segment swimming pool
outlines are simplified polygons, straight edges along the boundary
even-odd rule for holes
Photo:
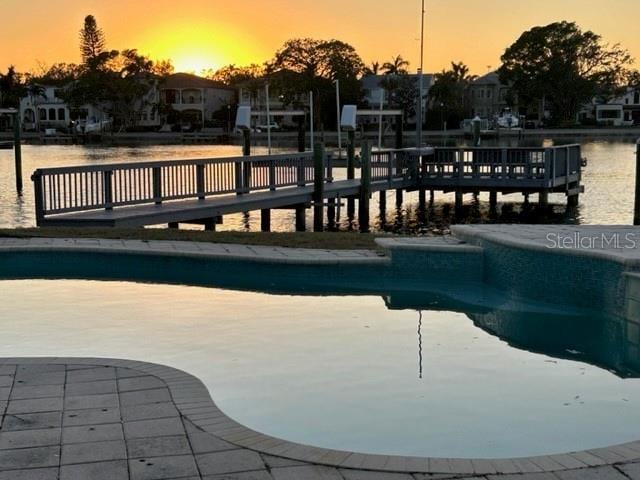
[[[604,446],[638,439],[637,415],[640,398],[640,362],[628,343],[630,325],[621,319],[596,316],[568,308],[557,310],[545,305],[524,305],[503,299],[478,306],[441,301],[429,293],[397,289],[324,296],[312,290],[301,296],[192,286],[79,280],[4,280],[0,282],[2,338],[0,356],[101,356],[131,358],[166,364],[188,371],[205,382],[215,402],[232,418],[256,430],[288,440],[330,448],[365,452],[439,457],[490,458],[546,454]]]

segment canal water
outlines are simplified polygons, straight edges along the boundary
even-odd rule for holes
[[[455,217],[453,194],[436,193],[434,202],[423,209],[419,208],[417,193],[406,194],[402,208],[395,208],[395,192],[388,192],[386,212],[381,216],[377,193],[371,203],[372,230],[402,233],[422,233],[432,230],[442,230],[454,223],[498,222],[503,223],[628,224],[632,222],[635,169],[635,143],[631,140],[606,141],[581,139],[583,156],[590,161],[582,176],[585,192],[580,198],[580,205],[576,208],[567,209],[564,194],[550,195],[551,209],[542,211],[536,207],[536,195],[530,196],[530,203],[525,203],[523,195],[515,194],[498,197],[498,210],[493,214],[489,211],[488,194],[481,194],[476,200],[470,195],[465,195],[465,207],[462,215]],[[24,145],[23,150],[23,170],[25,178],[25,190],[21,197],[15,193],[13,150],[0,150],[0,227],[30,227],[35,225],[33,190],[29,177],[36,168],[121,162],[234,156],[242,154],[239,146],[223,145],[171,145],[124,147],[41,145]],[[238,230],[257,231],[261,228],[259,211],[245,215],[241,214],[225,216],[223,225],[218,226],[218,230]],[[274,210],[272,214],[272,231],[294,231],[295,213],[288,210]],[[341,230],[357,229],[357,218],[349,220],[343,207],[337,227]],[[566,140],[556,141],[549,139],[544,141],[545,145],[570,143]],[[344,169],[338,169],[333,173],[337,179],[345,175]],[[311,210],[308,210],[307,226],[312,226]],[[254,153],[266,153],[264,148],[254,148]]]

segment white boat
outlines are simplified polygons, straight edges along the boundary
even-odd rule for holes
[[[112,121],[109,118],[108,120],[96,121],[81,120],[76,123],[76,132],[83,134],[101,134],[102,132],[110,130]]]
[[[516,128],[520,126],[519,124],[520,122],[519,117],[513,114],[509,108],[505,108],[499,117],[496,118],[496,123],[499,128]]]

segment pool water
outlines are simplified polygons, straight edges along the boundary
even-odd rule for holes
[[[637,358],[625,357],[625,322],[544,311],[530,314],[493,310],[471,313],[432,310],[389,309],[389,298],[370,296],[292,296],[173,285],[75,280],[0,280],[0,356],[100,356],[137,359],[180,368],[200,378],[224,413],[253,429],[288,440],[330,448],[372,453],[473,458],[491,458],[547,454],[606,446],[638,439],[640,392]]]

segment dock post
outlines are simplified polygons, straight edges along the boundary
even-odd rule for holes
[[[635,191],[634,214],[634,225],[640,225],[640,137],[636,142],[636,178]]]
[[[381,190],[379,193],[379,202],[380,212],[381,214],[386,213],[386,196],[387,192],[385,190]]]
[[[423,207],[426,205],[426,190],[423,188],[419,188],[419,204],[422,208]]]
[[[491,209],[495,209],[497,205],[497,192],[495,191],[491,191],[489,194],[489,204]]]
[[[455,190],[455,207],[456,213],[458,213],[462,210],[463,202],[463,192],[459,190]]]
[[[433,204],[435,199],[435,197],[434,190],[430,190],[430,204]]]
[[[169,222],[168,227],[171,229],[179,229],[179,223],[177,222]]]
[[[304,232],[306,229],[306,209],[304,204],[299,204],[295,206],[295,228],[297,232]]]
[[[216,225],[217,221],[215,217],[213,218],[207,219],[203,222],[205,231],[215,231],[216,229]]]
[[[250,156],[251,154],[251,134],[250,130],[244,128],[243,133],[243,147],[242,151],[243,156]]]
[[[324,197],[325,169],[325,163],[324,146],[321,142],[314,145],[314,191],[313,195],[314,207],[314,231],[322,231],[324,227],[324,217],[323,219],[324,209],[323,205]]]
[[[401,189],[396,189],[396,206],[397,208],[401,208],[402,207],[403,199],[403,190]]]
[[[327,222],[329,226],[330,229],[333,229],[335,227],[336,215],[336,199],[332,198],[330,198],[329,200],[328,198],[327,217]]]
[[[22,160],[21,151],[21,132],[20,115],[19,111],[13,115],[14,125],[14,146],[15,166],[16,186],[16,190],[19,195],[21,195],[23,190]]]
[[[347,179],[351,180],[355,178],[355,131],[349,129],[348,134],[347,157]],[[347,198],[347,215],[350,219],[354,216],[355,208],[355,198]]]
[[[540,191],[539,194],[539,206],[544,207],[548,206],[548,191]]]
[[[271,214],[271,210],[269,209],[261,209],[261,231],[264,232],[269,232],[270,230]]]
[[[361,182],[359,200],[359,217],[358,219],[361,232],[369,232],[369,203],[371,192],[371,179],[370,146],[368,142],[363,142],[361,157]]]

